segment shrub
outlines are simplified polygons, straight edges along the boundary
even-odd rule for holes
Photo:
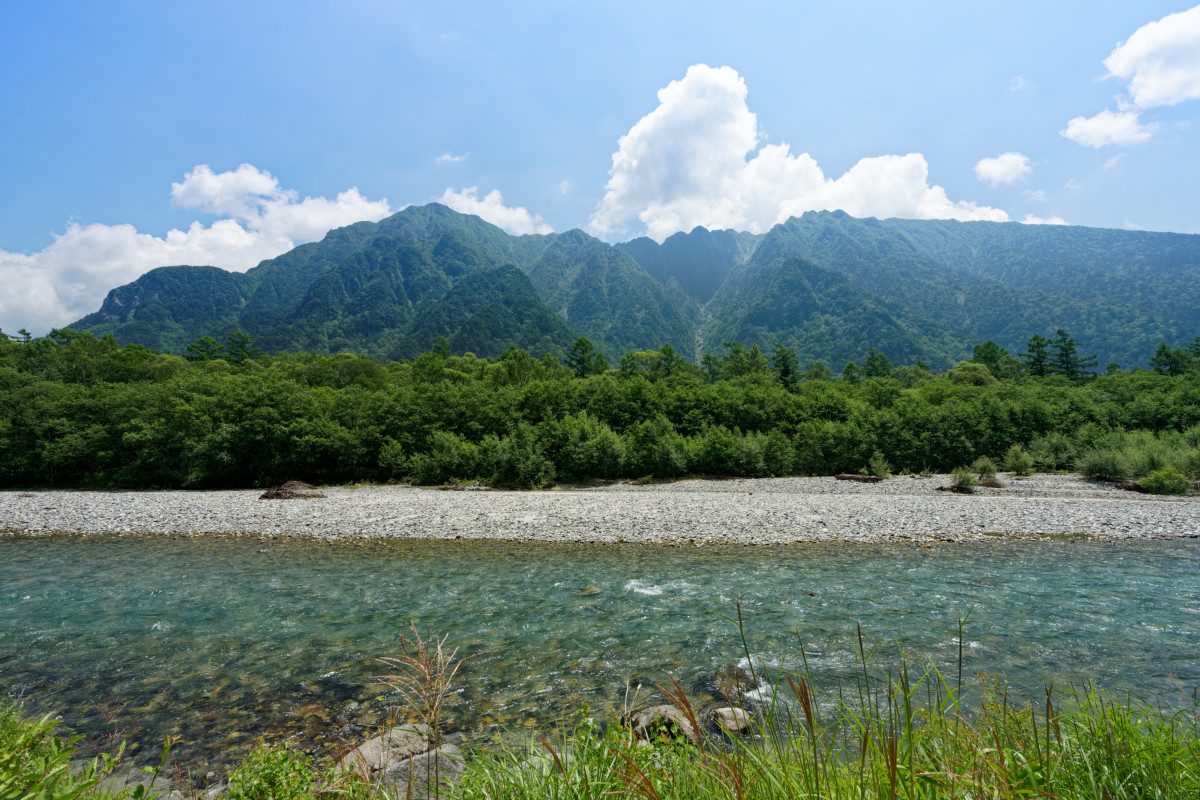
[[[778,430],[773,430],[765,436],[762,450],[763,464],[767,475],[774,476],[784,476],[792,473],[794,458],[794,452],[792,444],[784,433]]]
[[[964,467],[953,469],[951,489],[955,492],[965,494],[972,494],[977,486],[977,482],[971,469]]]
[[[1184,450],[1176,456],[1174,466],[1191,480],[1200,480],[1200,449]]]
[[[477,477],[477,446],[456,434],[439,430],[432,434],[428,453],[416,453],[409,461],[410,475],[419,484],[439,484],[446,483],[454,479],[464,479]]]
[[[675,477],[687,471],[688,460],[684,441],[667,418],[660,416],[634,425],[625,435],[625,461],[622,469],[627,475],[652,475],[656,477]]]
[[[1088,477],[1104,477],[1120,479],[1128,477],[1130,473],[1129,466],[1121,451],[1112,449],[1092,449],[1080,456],[1076,463],[1076,471]]]
[[[868,461],[867,469],[871,475],[882,478],[890,477],[892,473],[892,469],[891,465],[881,451],[876,450]]]
[[[738,437],[726,427],[718,425],[707,428],[696,443],[694,470],[705,474],[727,476],[742,474],[741,465],[741,456]]]
[[[985,456],[981,456],[972,463],[970,469],[981,481],[990,478],[995,478],[997,471],[997,464],[989,457]]]
[[[1186,494],[1191,488],[1191,484],[1185,476],[1172,466],[1156,471],[1137,481],[1138,485],[1146,491],[1154,494],[1173,495]]]
[[[93,793],[94,788],[115,764],[114,757],[104,754],[80,769],[72,769],[71,761],[81,736],[65,739],[55,736],[54,729],[58,723],[47,716],[37,720],[26,720],[15,706],[0,705],[0,798],[35,798],[39,800],[75,800]]]
[[[1034,457],[1038,462],[1055,470],[1070,462],[1075,453],[1075,445],[1071,438],[1062,433],[1053,432],[1032,441],[1031,446]]]
[[[1020,477],[1027,476],[1033,472],[1034,465],[1032,457],[1024,448],[1017,444],[1013,444],[1007,451],[1004,457],[1004,467],[1015,476]]]
[[[584,413],[577,417],[573,416],[566,417],[562,422],[565,440],[554,460],[563,476],[569,478],[612,478],[619,474],[624,451],[624,444],[620,437],[605,423]]]
[[[243,763],[229,774],[228,800],[306,800],[313,797],[312,785],[315,777],[310,757],[303,757],[288,748],[273,748],[264,744],[257,747]]]
[[[537,444],[532,427],[526,423],[520,423],[511,435],[501,440],[492,449],[491,455],[495,469],[491,479],[494,484],[524,488],[539,488],[553,483],[556,473],[555,465],[547,458]]]

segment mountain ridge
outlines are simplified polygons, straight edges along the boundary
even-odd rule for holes
[[[70,327],[177,354],[200,335],[221,338],[241,328],[267,352],[309,349],[322,353],[344,350],[385,359],[412,352],[413,343],[443,336],[457,348],[494,354],[512,344],[562,355],[573,336],[585,335],[611,358],[668,343],[687,358],[722,352],[725,340],[768,348],[776,342],[793,347],[806,360],[822,359],[835,368],[875,347],[899,364],[922,360],[942,369],[969,355],[971,345],[990,339],[1017,354],[1031,335],[1067,328],[1086,352],[1131,365],[1163,341],[1178,346],[1200,334],[1200,235],[1004,223],[856,218],[840,211],[807,212],[757,234],[699,227],[657,243],[645,237],[611,245],[576,229],[561,233],[512,236],[483,219],[434,204],[408,207],[383,220],[346,226],[241,273],[200,266],[159,267],[109,292],[99,309]],[[477,277],[489,272],[499,281],[494,291]],[[439,313],[429,312],[454,292]]]

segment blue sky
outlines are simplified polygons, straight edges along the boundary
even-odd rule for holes
[[[95,309],[106,291],[161,263],[201,263],[241,270],[335,226],[439,199],[520,232],[584,228],[611,241],[704,225],[759,229],[811,207],[842,207],[858,215],[1037,220],[1096,226],[1200,233],[1200,7],[1165,2],[951,3],[603,3],[419,3],[348,0],[338,2],[0,3],[0,254],[0,329],[45,331]]]

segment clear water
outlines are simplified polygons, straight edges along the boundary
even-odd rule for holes
[[[468,663],[451,714],[457,735],[472,736],[560,719],[584,701],[599,709],[620,709],[628,683],[654,685],[669,671],[702,700],[716,671],[744,658],[737,627],[730,622],[740,595],[750,651],[762,663],[795,667],[802,637],[817,684],[830,688],[854,673],[857,619],[879,667],[895,664],[899,647],[910,661],[931,660],[948,673],[957,669],[957,616],[968,614],[964,672],[1004,675],[1018,694],[1035,697],[1047,681],[1127,688],[1164,705],[1182,702],[1200,682],[1200,543],[1193,541],[1109,543],[1058,540],[896,547],[851,545],[721,549],[418,542],[333,543],[225,538],[54,537],[0,539],[0,694],[20,699],[31,712],[56,711],[97,748],[118,737],[149,761],[165,734],[180,735],[175,755],[185,764],[215,766],[240,758],[257,740],[291,738],[317,752],[334,750],[396,713],[396,698],[373,680],[385,668],[374,659],[397,651],[397,634],[415,622],[422,631],[445,633],[463,653],[484,653]]]

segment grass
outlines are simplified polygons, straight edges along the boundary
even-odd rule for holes
[[[984,677],[979,706],[968,713],[960,707],[962,664],[954,681],[931,666],[915,676],[903,662],[896,673],[882,676],[869,668],[870,655],[859,634],[859,663],[854,683],[821,695],[808,673],[772,675],[774,689],[751,737],[731,737],[711,731],[696,745],[677,738],[644,744],[616,725],[603,728],[583,710],[576,717],[574,729],[526,748],[504,748],[475,757],[457,790],[463,798],[595,799],[621,797],[649,800],[819,798],[855,800],[1019,798],[1114,800],[1193,798],[1200,796],[1200,748],[1195,707],[1174,713],[1156,709],[1130,695],[1120,697],[1089,687],[1059,695],[1047,687],[1044,705],[1013,705],[1002,682]],[[697,711],[670,676],[659,689],[697,726]]]

